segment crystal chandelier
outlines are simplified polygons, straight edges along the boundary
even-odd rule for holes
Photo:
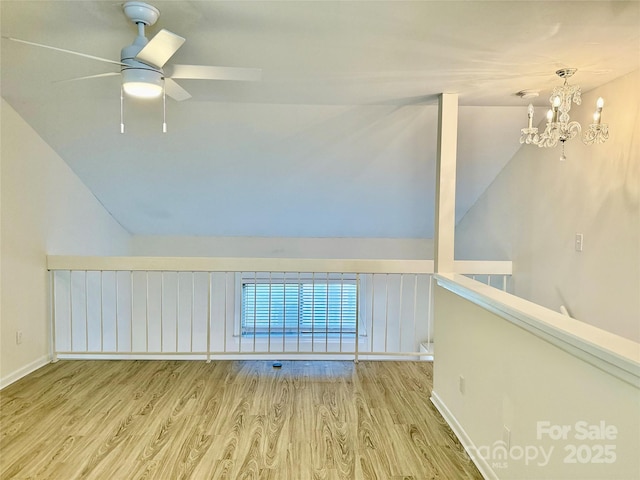
[[[547,122],[545,130],[541,133],[533,125],[534,107],[530,103],[528,107],[528,127],[521,129],[520,144],[533,144],[542,147],[556,147],[559,141],[562,145],[562,154],[559,160],[566,160],[564,149],[565,142],[581,133],[581,125],[576,121],[570,121],[569,112],[572,104],[581,105],[581,88],[576,85],[569,85],[567,81],[577,70],[573,68],[566,68],[556,71],[557,75],[565,80],[563,85],[555,87],[550,98],[551,109],[547,113]],[[609,138],[608,125],[601,123],[601,116],[604,103],[603,98],[598,98],[592,124],[590,124],[582,139],[585,144],[603,143]],[[523,92],[519,92],[520,97],[524,97]]]

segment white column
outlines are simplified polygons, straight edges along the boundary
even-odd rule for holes
[[[455,194],[456,178],[458,95],[454,94],[442,93],[439,97],[438,132],[436,178],[436,188],[434,246],[434,269],[436,273],[450,273],[454,271]]]

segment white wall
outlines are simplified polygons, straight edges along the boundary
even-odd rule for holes
[[[349,259],[433,259],[433,239],[358,238],[285,238],[263,237],[190,237],[168,236],[143,236],[135,235],[132,241],[132,250],[134,255],[143,256],[200,256],[223,257],[302,258]]]
[[[640,449],[640,390],[635,386],[595,365],[596,359],[584,354],[587,350],[583,343],[583,350],[573,347],[586,358],[579,358],[496,314],[438,285],[434,292],[434,318],[435,352],[433,400],[463,443],[478,459],[486,478],[515,479],[638,479],[639,470],[638,453]],[[543,425],[566,428],[566,438],[553,438],[542,430]],[[634,351],[630,341],[611,335],[623,347],[625,352]],[[587,425],[593,437],[583,439],[582,431]],[[586,325],[579,325],[583,331],[596,329]],[[564,321],[560,313],[546,312],[555,316]],[[460,377],[464,378],[464,388],[460,389]],[[505,437],[505,426],[511,433]],[[607,362],[599,359],[601,366]],[[599,332],[587,332],[592,336]]]
[[[1,111],[1,215],[0,386],[4,386],[47,362],[49,358],[48,280],[46,266],[46,254],[101,255],[128,255],[131,237],[109,214],[66,164],[2,98]],[[16,333],[22,330],[22,344],[16,345]]]
[[[640,183],[640,72],[636,71],[584,95],[581,107],[573,105],[570,115],[584,126],[590,124],[597,96],[606,99],[602,119],[610,126],[610,139],[604,144],[585,146],[577,137],[566,144],[566,162],[559,162],[561,148],[545,149],[524,145],[458,225],[456,231],[456,259],[512,259],[514,268],[514,294],[557,311],[563,304],[575,318],[636,341],[640,341]],[[579,253],[574,250],[575,233],[584,234],[584,251]],[[513,135],[517,137],[519,125],[514,125]],[[527,121],[523,107],[522,126]],[[573,83],[580,83],[577,74]]]

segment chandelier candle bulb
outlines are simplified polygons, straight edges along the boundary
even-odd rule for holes
[[[528,144],[535,143],[538,136],[538,129],[533,126],[534,108],[532,104],[530,103],[527,108],[528,126],[529,127],[521,129],[520,144]],[[519,93],[518,95],[523,96]]]
[[[553,113],[552,122],[554,123],[558,122],[558,114],[559,108],[561,104],[561,100],[559,96],[554,96],[553,99],[552,105],[553,109]]]
[[[533,125],[534,109],[533,105],[530,103],[528,106],[528,128],[531,129]]]
[[[599,97],[596,103],[596,111],[594,114],[594,122],[597,124],[601,124],[601,113],[603,108],[604,102],[603,98]]]

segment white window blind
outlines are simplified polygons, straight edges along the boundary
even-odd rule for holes
[[[302,333],[313,333],[317,334],[328,333],[356,333],[357,284],[352,280],[340,280],[321,283],[313,282],[289,282],[275,283],[242,281],[242,334],[261,333]]]

